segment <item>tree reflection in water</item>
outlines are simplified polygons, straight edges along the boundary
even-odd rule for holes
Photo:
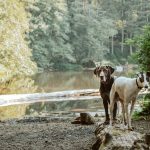
[[[93,76],[93,72],[48,72],[50,73],[46,73],[38,74],[32,78],[26,77],[16,77],[7,82],[0,85],[0,88],[1,94],[17,94],[43,92],[61,91],[65,90],[84,89],[93,88],[97,86],[97,82],[99,84]],[[0,107],[0,120],[2,120],[12,118],[18,118],[22,117],[26,115],[36,115],[47,114],[65,112],[69,112],[77,110],[87,110],[91,107],[93,102],[91,101],[67,101],[63,102],[50,102],[38,103],[22,105],[10,106],[4,107]]]

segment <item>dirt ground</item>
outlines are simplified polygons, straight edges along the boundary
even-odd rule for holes
[[[13,120],[5,122],[0,122],[0,150],[90,150],[92,145],[95,141],[95,137],[94,133],[96,126],[97,125],[83,125],[71,124],[71,119],[56,119],[38,118],[30,119],[32,118],[28,119],[18,120]],[[138,131],[144,133],[150,133],[150,121],[146,121],[143,120],[139,121],[133,121],[133,126],[135,127],[135,131]]]

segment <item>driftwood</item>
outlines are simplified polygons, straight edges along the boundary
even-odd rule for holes
[[[132,131],[126,130],[128,129],[123,128],[121,124],[116,124],[112,127],[111,127],[108,125],[101,124],[96,128],[95,133],[96,139],[97,139],[95,143],[93,144],[92,149],[93,150],[149,150],[150,142],[150,135],[144,135],[138,132]]]
[[[73,121],[70,123],[75,124],[89,125],[96,123],[95,122],[94,118],[88,113],[80,113],[80,117],[78,117]]]

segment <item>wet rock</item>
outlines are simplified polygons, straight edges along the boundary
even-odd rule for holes
[[[88,113],[80,113],[80,117],[77,117],[74,121],[70,122],[73,124],[77,124],[90,125],[95,123],[95,121],[93,117]]]
[[[96,142],[93,144],[92,149],[93,150],[99,150],[101,143],[102,145],[102,141],[99,137]]]
[[[147,133],[146,135],[143,135],[141,139],[135,140],[131,149],[134,150],[149,150],[150,149],[149,145],[150,146],[147,142],[147,140],[150,140],[148,136],[147,137]]]
[[[150,146],[150,134],[146,134],[145,136],[145,140],[146,144]]]
[[[96,113],[94,117],[98,117],[100,116]]]

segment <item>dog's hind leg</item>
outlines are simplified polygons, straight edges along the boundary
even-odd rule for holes
[[[115,101],[115,97],[116,93],[114,89],[113,90],[113,86],[112,89],[110,93],[110,125],[112,126],[113,117],[113,113]]]

